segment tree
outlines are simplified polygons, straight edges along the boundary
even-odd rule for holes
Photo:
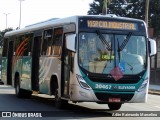
[[[2,44],[2,39],[5,33],[9,31],[12,31],[13,29],[14,28],[10,28],[6,29],[2,31],[0,31],[0,47]]]
[[[112,0],[109,6],[108,7],[108,13],[110,14],[114,14],[118,16],[122,16],[122,17],[127,15],[127,11],[128,12],[126,8],[127,8],[128,4],[126,0]]]
[[[128,4],[126,8],[126,13],[127,11],[126,17],[136,18],[144,20],[145,16],[145,0],[129,0],[127,4]]]
[[[8,28],[2,31],[0,31],[0,36],[2,36],[3,37],[5,33],[13,30],[13,28]]]
[[[90,3],[90,10],[88,12],[89,15],[98,15],[102,13],[103,0],[94,0],[93,3]]]
[[[149,12],[149,26],[154,28],[155,32],[155,35],[160,35],[160,0],[151,0],[149,4],[150,4],[150,5],[149,9],[150,7]]]
[[[111,0],[111,3],[109,4],[107,4],[107,13],[110,14],[114,14],[118,16],[127,17],[135,18],[144,20],[145,18],[145,4],[146,0]],[[148,15],[149,20],[148,21],[149,27],[153,27],[155,30],[155,35],[156,35],[160,34],[160,29],[159,31],[160,25],[160,0],[150,0],[149,3],[149,17]],[[89,15],[97,15],[102,13],[103,3],[104,0],[94,0],[93,3],[90,4],[90,10],[88,12]]]
[[[90,4],[90,10],[88,12],[89,15],[97,15],[102,14],[102,10],[105,11],[103,10],[107,9],[106,12],[107,10],[107,14],[115,14],[119,16],[126,12],[125,10],[127,2],[125,1],[127,0],[94,0],[93,3]],[[103,6],[106,4],[107,4],[107,6]]]

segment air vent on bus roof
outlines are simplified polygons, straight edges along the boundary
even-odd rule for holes
[[[33,24],[25,26],[25,27],[29,27],[40,24],[51,21],[59,19],[60,18],[51,18],[51,19],[44,21]]]
[[[105,16],[110,17],[118,17],[114,14],[108,14]]]

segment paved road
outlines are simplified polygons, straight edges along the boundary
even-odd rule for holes
[[[128,111],[128,115],[130,110],[133,115],[133,111],[138,111],[134,113],[135,115],[138,114],[142,113],[147,114],[143,111],[152,111],[148,114],[152,114],[152,112],[156,111],[160,111],[160,96],[156,95],[149,95],[148,98],[148,102],[146,103],[140,103],[124,104],[120,110],[118,111],[109,111],[107,105],[101,105],[94,103],[80,103],[74,104],[70,103],[67,109],[63,110],[56,109],[53,101],[53,97],[49,97],[44,95],[32,96],[32,98],[30,99],[18,99],[15,95],[14,89],[10,87],[6,86],[0,85],[0,114],[5,111],[11,111],[13,115],[17,115],[12,112],[17,112],[23,114],[23,115],[28,114],[27,112],[25,111],[34,113],[32,112],[40,113],[42,114],[42,118],[25,118],[25,120],[52,120],[56,119],[61,120],[65,119],[72,120],[107,120],[126,120],[124,119],[129,120],[127,119],[134,120],[157,120],[160,118],[158,117],[153,117],[154,115],[151,117],[107,117],[113,115],[117,116],[122,115],[123,111],[124,111]],[[15,118],[11,117],[13,118],[0,118],[0,120],[20,120],[23,118]],[[56,117],[43,117],[46,113],[48,116],[53,115]],[[126,112],[125,113],[125,115],[127,115]],[[160,114],[160,112],[157,113]]]

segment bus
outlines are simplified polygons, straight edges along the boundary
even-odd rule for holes
[[[15,89],[16,96],[20,98],[27,98],[31,97],[32,93],[46,94],[54,97],[55,104],[57,108],[62,108],[67,105],[69,101],[74,103],[79,102],[94,102],[100,104],[108,104],[109,109],[114,110],[119,110],[124,103],[141,103],[147,101],[150,73],[150,56],[156,54],[156,45],[155,40],[149,39],[148,37],[146,24],[141,20],[131,18],[119,17],[108,15],[97,15],[89,16],[73,16],[65,18],[59,18],[49,20],[35,24],[29,25],[24,28],[5,33],[3,40],[2,63],[2,79],[4,84],[13,86]]]

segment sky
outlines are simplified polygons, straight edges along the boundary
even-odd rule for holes
[[[21,28],[22,28],[28,25],[43,21],[53,18],[62,18],[77,15],[87,15],[87,13],[89,9],[89,3],[91,3],[94,1],[92,0],[23,0],[21,3]],[[4,14],[8,14],[7,17],[7,28],[11,28],[16,29],[18,26],[19,28],[20,9],[20,1],[18,0],[0,0],[0,29],[1,31],[5,29],[6,27],[6,15]]]

